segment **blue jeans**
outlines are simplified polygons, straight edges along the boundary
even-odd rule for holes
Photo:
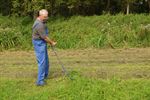
[[[47,43],[43,40],[34,40],[33,38],[32,42],[34,46],[34,50],[35,52],[38,65],[38,71],[37,84],[41,84],[44,83],[44,77],[45,79],[48,75],[49,69],[49,62],[47,48]]]

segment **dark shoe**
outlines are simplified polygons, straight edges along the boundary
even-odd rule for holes
[[[48,74],[45,74],[44,79],[48,79]]]
[[[45,84],[43,81],[41,82],[36,83],[37,86],[44,86]]]
[[[44,79],[48,79],[50,77],[46,74],[44,78]]]
[[[47,80],[49,78],[47,77],[49,76],[43,78]]]

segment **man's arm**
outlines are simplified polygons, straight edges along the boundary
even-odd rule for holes
[[[38,32],[40,36],[40,38],[41,38],[47,42],[49,44],[53,46],[56,45],[56,42],[55,42],[50,39],[49,38],[46,34],[45,32],[45,28],[44,25],[39,25],[38,28]]]
[[[55,46],[57,42],[55,42],[48,38],[50,37],[46,36],[45,36],[44,40],[48,43],[53,46]]]

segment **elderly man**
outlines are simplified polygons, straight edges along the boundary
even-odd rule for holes
[[[39,11],[39,15],[34,23],[33,27],[32,28],[33,31],[32,36],[32,41],[34,48],[34,50],[35,52],[38,65],[38,75],[36,85],[41,86],[45,85],[44,80],[44,79],[48,77],[49,67],[49,62],[47,48],[47,43],[53,46],[56,45],[56,42],[55,42],[48,38],[48,29],[46,25],[46,23],[48,19],[48,11],[44,9],[43,9]]]

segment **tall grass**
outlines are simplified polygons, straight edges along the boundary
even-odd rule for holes
[[[111,48],[120,48],[127,47],[125,48],[132,47],[149,47],[150,45],[150,26],[146,26],[149,24],[150,17],[146,15],[130,15],[126,16],[121,14],[114,16],[109,15],[95,16],[86,17],[78,16],[74,16],[70,18],[66,19],[62,18],[58,19],[50,19],[48,25],[51,35],[50,33],[50,38],[54,39],[58,42],[57,47],[65,49],[72,48]],[[22,49],[31,49],[32,47],[31,37],[32,31],[31,26],[32,28],[33,20],[28,17],[22,18],[5,17],[1,16],[0,19],[0,48],[3,49],[17,48]]]

